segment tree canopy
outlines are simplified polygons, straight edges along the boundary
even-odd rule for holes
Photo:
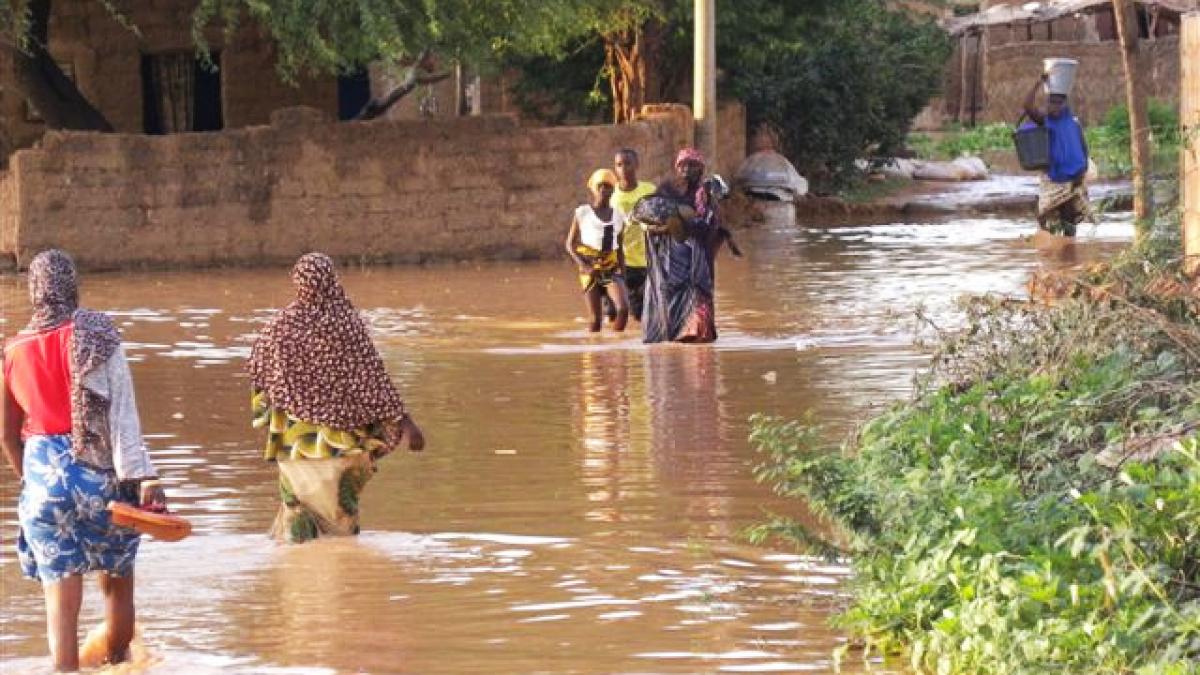
[[[854,162],[866,154],[888,156],[900,151],[911,122],[940,87],[950,48],[949,38],[937,24],[907,12],[897,11],[876,0],[840,0],[836,9],[796,20],[785,17],[726,28],[718,61],[731,69],[727,89],[746,104],[751,125],[767,124],[781,132],[784,153],[818,184],[839,184],[856,173]]]
[[[655,1],[649,0],[200,0],[191,18],[191,33],[199,53],[207,55],[211,36],[222,29],[228,35],[250,22],[266,33],[275,45],[276,67],[282,80],[294,82],[302,75],[348,73],[372,63],[405,64],[419,63],[423,54],[436,53],[443,59],[483,69],[498,63],[502,55],[565,54],[570,45],[600,26],[614,29],[641,24],[654,10]],[[51,127],[109,129],[109,125],[61,71],[49,53],[52,0],[16,0],[0,5],[0,41],[10,50],[17,67],[16,87],[39,108]],[[95,0],[107,8],[112,18],[136,33],[137,27],[125,19],[114,0]]]
[[[951,42],[929,16],[895,9],[883,0],[717,0],[717,33],[718,91],[745,102],[751,128],[766,124],[779,132],[783,152],[820,187],[837,186],[856,175],[855,161],[867,154],[889,155],[900,150],[911,121],[940,87]],[[692,75],[692,2],[611,2],[604,8],[615,17],[639,17],[642,24],[604,31],[605,21],[595,19],[596,28],[580,37],[564,57],[553,53],[511,60],[530,81],[520,86],[531,95],[517,98],[529,107],[526,112],[559,121],[568,114],[591,120],[598,99],[608,99],[614,121],[624,121],[638,102],[683,100]],[[594,71],[601,62],[600,80],[609,82],[608,92],[602,92]],[[633,69],[621,67],[627,54],[638,56]],[[645,87],[640,98],[627,92],[634,85]],[[648,71],[643,75],[629,72],[640,66]]]
[[[198,46],[206,47],[205,30],[214,25],[234,30],[249,17],[266,30],[276,45],[278,69],[283,77],[290,80],[303,73],[335,73],[353,70],[377,61],[400,62],[412,59],[426,49],[445,57],[478,66],[494,62],[499,53],[560,53],[567,41],[585,32],[587,17],[608,0],[304,0],[201,0],[193,17],[193,35]]]

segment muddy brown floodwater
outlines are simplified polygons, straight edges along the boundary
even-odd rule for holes
[[[739,236],[748,257],[719,261],[718,344],[645,348],[634,335],[589,337],[570,265],[560,262],[343,270],[344,280],[430,443],[425,453],[390,456],[365,492],[362,536],[283,548],[264,537],[276,505],[274,469],[259,460],[260,435],[249,428],[247,382],[242,370],[253,333],[291,294],[286,269],[85,275],[84,304],[113,313],[122,327],[132,359],[145,433],[177,511],[194,520],[196,535],[178,544],[144,542],[138,565],[138,610],[148,657],[131,670],[170,673],[399,672],[426,673],[829,671],[831,652],[844,638],[827,626],[848,569],[783,550],[748,546],[740,533],[771,510],[795,514],[802,506],[776,498],[751,478],[756,456],[746,439],[752,412],[798,417],[809,410],[837,435],[908,391],[912,374],[925,360],[912,345],[907,318],[919,303],[940,322],[953,322],[953,297],[965,292],[1019,293],[1031,269],[1054,264],[1018,240],[1030,227],[1014,220],[984,219],[804,230],[780,220]],[[6,467],[0,482],[0,670],[36,673],[46,665],[40,586],[21,578],[14,559],[17,484]],[[1125,245],[1132,227],[1119,218],[1082,233],[1079,259],[1105,257]],[[22,278],[0,277],[4,333],[15,332],[28,317]],[[99,599],[89,582],[84,627],[98,620]]]

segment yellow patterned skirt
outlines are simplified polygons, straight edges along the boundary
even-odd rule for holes
[[[359,529],[359,499],[362,491],[376,470],[376,459],[388,453],[392,449],[385,440],[386,423],[377,423],[349,431],[339,430],[305,421],[270,406],[262,392],[252,394],[253,427],[268,430],[264,459],[277,463],[280,473],[279,487],[281,503],[270,534],[279,541],[297,543],[323,536],[342,536],[358,534]]]
[[[604,252],[579,243],[574,249],[593,268],[589,274],[579,274],[579,280],[582,290],[586,292],[597,286],[604,288],[612,283],[614,274],[619,264],[617,252],[613,251]]]

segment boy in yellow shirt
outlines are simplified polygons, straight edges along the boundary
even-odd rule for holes
[[[641,321],[642,313],[647,263],[644,231],[634,223],[630,223],[623,231],[622,240],[625,256],[626,274],[625,279],[629,298],[630,312],[636,320]],[[639,162],[638,152],[630,148],[622,148],[614,154],[614,167],[618,182],[611,200],[612,206],[629,216],[638,200],[657,191],[653,183],[638,180],[637,173]]]

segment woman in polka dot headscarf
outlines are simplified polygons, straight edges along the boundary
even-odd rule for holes
[[[291,272],[297,298],[277,315],[261,333],[253,348],[248,368],[251,377],[254,427],[268,429],[265,458],[279,465],[281,504],[271,535],[282,541],[301,542],[323,535],[358,534],[358,496],[376,468],[376,460],[397,448],[405,439],[412,451],[422,450],[425,441],[419,428],[409,417],[360,316],[347,297],[328,255],[313,252],[300,258]]]

